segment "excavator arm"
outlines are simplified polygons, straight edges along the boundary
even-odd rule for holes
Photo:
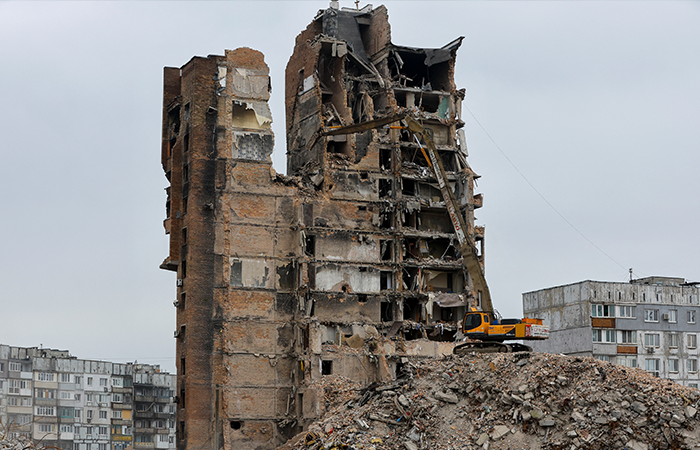
[[[349,126],[334,128],[320,132],[319,136],[325,136],[356,133],[382,127],[402,120],[406,122],[406,127],[400,127],[407,129],[412,135],[421,149],[436,178],[458,240],[460,252],[463,258],[464,264],[471,278],[477,299],[480,303],[482,311],[486,313],[493,319],[494,311],[489,289],[485,279],[484,273],[478,257],[478,252],[475,245],[468,235],[464,218],[460,211],[456,198],[448,182],[441,158],[434,143],[432,136],[432,130],[426,128],[418,121],[405,112],[383,118]]]

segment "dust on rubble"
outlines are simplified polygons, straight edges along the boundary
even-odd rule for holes
[[[700,391],[657,378],[643,371],[588,358],[532,353],[475,354],[428,359],[411,359],[396,381],[360,386],[350,380],[330,375],[311,385],[323,391],[326,415],[279,449],[333,450],[348,449],[378,450],[389,449],[411,450],[435,449],[629,449],[636,450],[700,448],[700,425],[697,413],[700,399]]]

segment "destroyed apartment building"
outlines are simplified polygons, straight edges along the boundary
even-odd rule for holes
[[[482,205],[482,197],[473,193],[476,174],[469,168],[460,110],[465,91],[454,86],[455,59],[462,37],[440,48],[410,48],[392,44],[386,7],[356,9],[323,9],[299,36],[286,70],[287,176],[277,175],[270,164],[274,138],[271,127],[269,71],[261,53],[247,48],[226,51],[224,56],[195,57],[180,68],[164,68],[164,93],[162,163],[168,181],[165,228],[169,238],[169,254],[160,267],[177,272],[177,281],[178,449],[223,448],[275,448],[317,418],[321,409],[319,392],[305,388],[302,382],[335,373],[363,383],[394,377],[405,355],[429,356],[451,352],[458,324],[468,307],[475,304],[469,273],[465,269],[445,202],[419,142],[397,122],[355,133],[326,136],[322,131],[406,113],[430,130],[471,238],[476,241],[482,265],[484,229],[474,225],[474,210]],[[382,338],[366,353],[345,352],[339,344],[361,345],[365,338]]]

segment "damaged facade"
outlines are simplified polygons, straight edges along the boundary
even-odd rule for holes
[[[162,161],[168,181],[165,228],[170,237],[169,255],[160,267],[177,272],[178,448],[275,448],[320,414],[317,392],[304,387],[303,381],[337,373],[364,383],[395,376],[403,355],[434,355],[451,351],[458,322],[474,301],[448,213],[432,170],[411,134],[395,125],[353,134],[321,137],[321,130],[408,112],[431,131],[471,236],[478,245],[482,265],[484,228],[474,226],[474,210],[482,205],[482,196],[472,193],[477,175],[469,168],[460,107],[465,93],[454,85],[455,56],[462,38],[436,49],[400,47],[391,43],[387,9],[367,7],[361,10],[323,9],[298,37],[286,71],[287,177],[272,171],[270,155],[274,144],[269,107],[270,75],[261,53],[243,47],[220,56],[196,57],[181,68],[165,68]],[[366,353],[344,352],[340,344],[360,346],[367,337],[381,342]]]

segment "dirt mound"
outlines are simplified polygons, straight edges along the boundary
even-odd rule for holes
[[[282,449],[399,449],[403,450],[468,449],[681,449],[700,448],[700,419],[697,414],[700,391],[657,378],[640,369],[632,369],[594,359],[535,353],[450,355],[439,359],[404,360],[401,376],[395,382],[357,387],[347,380],[328,375],[314,385],[324,392],[326,414],[304,433],[289,441]]]

